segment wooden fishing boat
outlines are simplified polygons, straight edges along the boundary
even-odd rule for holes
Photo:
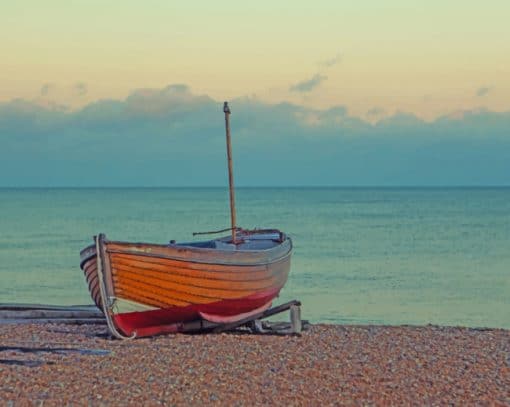
[[[292,245],[291,240],[281,232],[274,230],[266,231],[239,231],[237,237],[241,242],[235,245],[230,242],[230,237],[202,242],[182,243],[173,243],[166,245],[109,241],[102,235],[97,236],[95,244],[84,249],[81,253],[81,264],[94,302],[111,320],[114,330],[127,337],[152,335],[179,331],[183,329],[182,323],[202,319],[213,322],[229,323],[269,308],[273,299],[278,295],[288,278]]]
[[[291,239],[282,232],[276,229],[256,230],[244,230],[236,226],[229,121],[230,109],[225,101],[224,109],[225,113],[229,175],[231,219],[231,236],[206,241],[183,243],[172,242],[165,244],[133,243],[107,240],[104,233],[94,237],[95,242],[80,252],[80,265],[85,275],[93,301],[105,316],[111,333],[120,338],[129,338],[184,331],[192,324],[199,325],[204,321],[219,324],[226,324],[242,320],[268,309],[286,282],[289,274],[292,245]]]

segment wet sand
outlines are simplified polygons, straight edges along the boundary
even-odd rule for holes
[[[300,336],[274,336],[237,333],[198,335],[175,335],[129,341],[108,340],[105,325],[12,324],[0,326],[0,405],[121,405],[319,405],[323,404],[432,405],[457,404],[510,405],[510,331],[499,329],[474,329],[430,326],[410,327],[314,325]]]

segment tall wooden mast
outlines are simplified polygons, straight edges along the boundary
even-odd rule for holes
[[[236,244],[236,213],[235,206],[234,183],[233,175],[232,152],[231,147],[230,126],[229,117],[231,113],[230,109],[227,102],[225,100],[223,109],[225,116],[226,139],[228,166],[229,183],[230,201],[231,221],[232,243]]]

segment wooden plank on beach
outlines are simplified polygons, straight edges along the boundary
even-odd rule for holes
[[[94,305],[80,305],[66,306],[52,305],[30,304],[0,304],[0,324],[15,323],[53,323],[76,324],[100,324],[104,323],[104,316],[100,310]]]
[[[29,319],[31,318],[17,319],[12,318],[6,319],[0,319],[0,325],[15,324],[58,324],[79,325],[83,325],[87,324],[92,325],[97,325],[106,324],[106,320],[104,318],[59,318],[45,319],[41,318]]]
[[[23,310],[0,310],[0,320],[5,319],[37,319],[41,318],[48,319],[73,318],[102,318],[103,314],[98,310],[90,310],[92,311],[84,310],[43,310],[39,309]]]
[[[92,304],[82,305],[57,305],[37,304],[15,303],[0,303],[0,310],[80,310],[87,311],[96,310],[100,311],[96,306]]]

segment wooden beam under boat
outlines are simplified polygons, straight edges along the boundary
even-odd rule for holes
[[[94,305],[61,306],[53,305],[31,304],[0,304],[0,324],[15,323],[53,323],[76,324],[106,324],[103,313]]]

